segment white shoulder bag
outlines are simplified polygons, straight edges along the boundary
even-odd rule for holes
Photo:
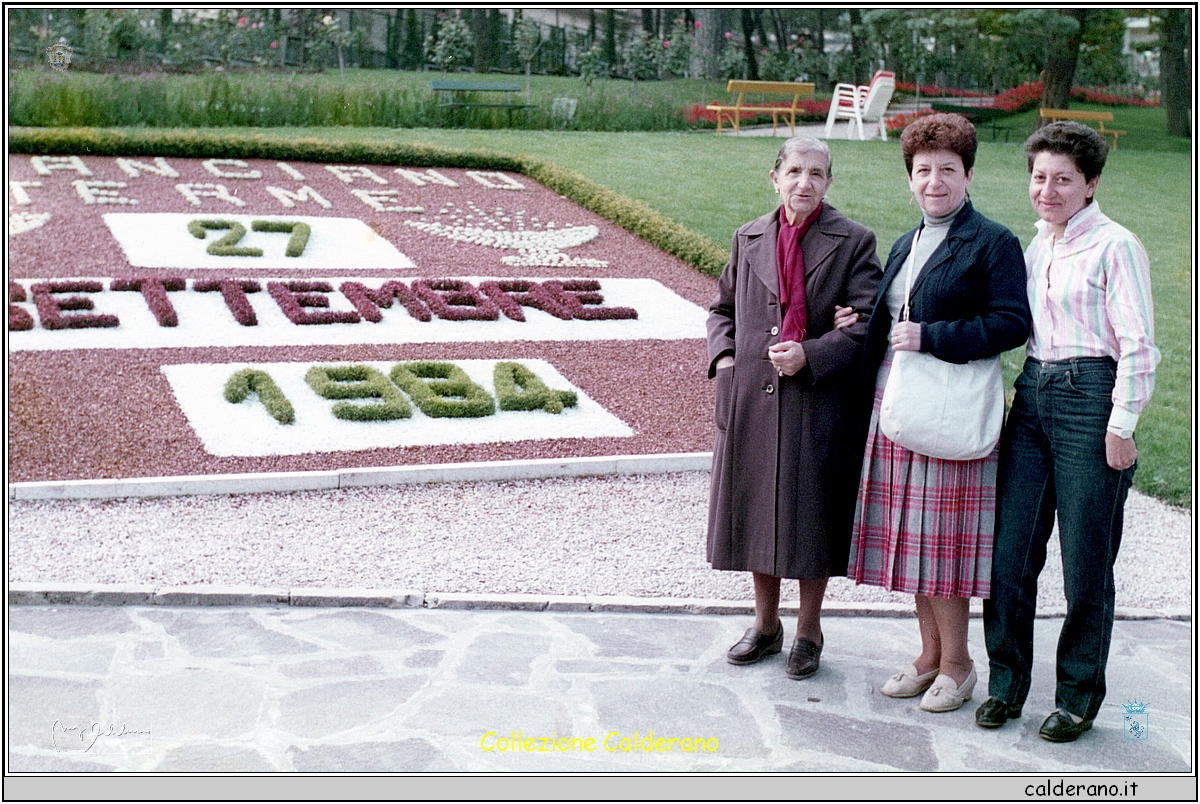
[[[883,433],[896,444],[919,454],[946,460],[977,460],[991,453],[1000,438],[1004,409],[1003,383],[999,356],[971,361],[965,364],[950,363],[923,352],[902,350],[894,352],[881,406],[879,425]],[[907,259],[905,299],[900,320],[909,320],[918,231]]]

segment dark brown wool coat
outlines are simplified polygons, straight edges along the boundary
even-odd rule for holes
[[[716,434],[711,481],[707,557],[715,569],[753,571],[780,577],[813,579],[845,574],[865,429],[859,403],[861,346],[881,275],[874,234],[827,204],[801,243],[806,272],[807,336],[803,343],[808,365],[793,377],[779,377],[768,358],[767,348],[776,342],[782,325],[775,249],[779,228],[778,209],[739,228],[733,237],[731,258],[721,277],[708,321],[709,377],[716,377]],[[835,305],[854,307],[860,320],[849,329],[833,329]],[[724,354],[733,354],[735,366],[717,371],[715,362]]]

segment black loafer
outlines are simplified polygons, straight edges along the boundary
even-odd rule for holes
[[[823,647],[823,643],[820,645],[804,637],[797,637],[793,642],[786,665],[785,672],[789,678],[799,680],[813,675],[819,669],[820,657]]]
[[[1016,719],[1021,716],[1022,708],[1018,706],[1013,706],[995,697],[990,697],[976,710],[975,717],[976,724],[983,728],[991,729],[1003,726],[1010,719]]]
[[[767,635],[752,627],[747,630],[741,640],[727,651],[727,661],[732,664],[739,665],[746,665],[755,663],[767,656],[780,653],[782,649],[783,637],[783,629],[781,621],[775,635]]]
[[[1093,721],[1087,718],[1076,724],[1071,717],[1060,710],[1055,710],[1045,721],[1039,729],[1039,736],[1048,741],[1055,742],[1072,742],[1085,732],[1091,729]]]

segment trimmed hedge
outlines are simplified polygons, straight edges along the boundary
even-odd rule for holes
[[[587,209],[641,237],[706,274],[717,278],[728,259],[728,252],[705,237],[664,216],[645,203],[621,195],[577,173],[538,158],[483,150],[463,150],[411,143],[335,142],[314,138],[287,139],[267,134],[233,135],[204,130],[121,130],[90,128],[49,128],[9,127],[9,153],[143,157],[272,159],[337,164],[355,163],[418,167],[447,167],[518,172],[530,177]]]
[[[237,222],[225,220],[193,220],[188,225],[189,232],[198,239],[205,239],[207,230],[229,230],[229,233],[210,243],[206,250],[208,254],[216,256],[247,256],[260,257],[264,255],[262,249],[250,247],[239,247],[235,245],[245,236],[247,231],[243,225]]]
[[[553,414],[560,414],[565,407],[575,407],[577,403],[577,395],[571,391],[558,391],[550,389],[535,373],[520,363],[506,361],[497,363],[493,375],[494,384],[501,411],[527,411],[541,409]]]
[[[295,422],[295,411],[289,400],[278,387],[268,373],[254,369],[244,369],[232,374],[224,388],[224,397],[229,403],[238,404],[245,400],[252,392],[256,394],[269,414],[279,423],[287,425]]]
[[[451,363],[436,361],[408,361],[396,365],[390,372],[391,380],[408,394],[425,415],[435,418],[474,418],[492,415],[495,411],[495,402],[487,391],[472,381],[462,368]]]
[[[304,251],[311,233],[311,227],[303,222],[287,221],[272,221],[254,220],[251,227],[255,231],[285,233],[291,234],[285,250],[285,257],[299,257]]]
[[[378,398],[383,400],[381,404],[361,405],[341,401],[333,406],[332,411],[336,418],[355,421],[378,421],[411,418],[413,409],[406,398],[383,373],[369,366],[357,364],[348,366],[314,366],[307,371],[305,379],[317,394],[327,399],[351,399]]]

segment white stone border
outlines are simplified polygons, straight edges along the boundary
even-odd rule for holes
[[[453,610],[714,615],[751,615],[755,609],[752,601],[687,598],[647,598],[601,595],[573,596],[533,594],[508,594],[496,595],[393,589],[299,587],[291,588],[203,585],[160,587],[132,584],[53,583],[10,582],[8,592],[8,605],[155,606],[257,606],[417,608]],[[821,615],[828,617],[870,617],[896,619],[914,619],[915,611],[909,604],[845,602],[825,604]],[[1189,609],[1150,609],[1119,607],[1114,611],[1117,620],[1144,620],[1157,619],[1192,621]],[[1036,618],[1062,618],[1066,609],[1051,607],[1037,610]],[[798,613],[797,604],[784,602],[779,612],[787,617]],[[981,613],[973,610],[972,617],[979,618]]]
[[[368,467],[326,471],[226,474],[118,479],[100,479],[9,483],[8,494],[10,500],[80,499],[286,492],[386,485],[451,482],[491,482],[547,478],[704,471],[711,467],[712,453],[669,453],[663,454],[517,460],[387,467]]]

